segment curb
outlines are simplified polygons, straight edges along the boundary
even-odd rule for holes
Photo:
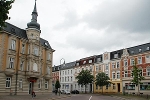
[[[47,99],[50,100],[55,100],[63,98],[71,97],[71,95],[67,96],[62,96],[53,98]]]

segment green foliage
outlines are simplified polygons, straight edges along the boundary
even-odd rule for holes
[[[2,27],[5,27],[5,21],[10,18],[8,16],[9,12],[10,8],[11,10],[12,5],[11,4],[16,0],[0,0],[0,30],[2,30]]]
[[[133,76],[133,80],[130,82],[133,82],[137,87],[140,83],[141,85],[141,80],[144,80],[144,78],[141,74],[143,73],[141,71],[143,70],[141,70],[137,67],[136,62],[133,67],[132,76]]]
[[[111,79],[103,72],[99,73],[96,75],[95,85],[96,84],[97,86],[101,86],[99,87],[104,86],[110,84],[112,82],[108,81]]]
[[[57,80],[55,84],[55,87],[58,91],[58,88],[62,87],[61,86],[59,80]]]
[[[102,94],[103,92],[103,86],[105,86],[111,84],[110,80],[109,82],[110,78],[103,72],[100,72],[102,73],[98,73],[96,76],[96,78],[95,82],[96,86],[98,86],[102,87]]]
[[[76,78],[77,79],[79,80],[77,81],[78,83],[79,84],[83,86],[84,85],[86,85],[93,82],[94,76],[92,75],[91,74],[89,70],[82,70]]]

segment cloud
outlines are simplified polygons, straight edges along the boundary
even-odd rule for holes
[[[92,11],[87,14],[86,13],[82,19],[85,22],[89,25],[89,28],[93,28],[98,29],[96,30],[102,29],[106,27],[110,27],[108,28],[110,31],[117,30],[122,30],[132,32],[146,32],[150,31],[150,19],[149,21],[150,16],[150,12],[146,11],[149,9],[150,9],[150,5],[149,7],[150,1],[148,0],[131,0],[115,0],[109,1],[111,0],[107,0],[95,7],[95,11]]]

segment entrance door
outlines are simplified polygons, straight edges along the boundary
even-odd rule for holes
[[[33,82],[30,82],[29,85],[29,94],[31,94],[33,89]]]
[[[92,84],[90,84],[90,92],[91,94],[93,89],[92,88]]]
[[[120,83],[117,83],[118,91],[119,93],[120,91]]]

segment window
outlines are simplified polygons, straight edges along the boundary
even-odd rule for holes
[[[50,75],[50,67],[47,66],[47,74]]]
[[[108,64],[105,65],[105,70],[108,70]]]
[[[150,55],[146,55],[146,63],[150,63]]]
[[[133,66],[134,64],[134,59],[132,59],[134,58],[130,59],[130,65]]]
[[[108,89],[108,85],[106,85],[106,89]]]
[[[50,60],[51,56],[50,52],[49,54],[48,52],[48,60]]]
[[[131,70],[131,75],[129,76],[133,77],[133,70]]]
[[[100,89],[102,89],[102,86],[100,86]]]
[[[140,90],[150,90],[150,83],[146,82],[142,83],[140,86]]]
[[[16,41],[14,40],[11,41],[11,45],[10,49],[15,50],[16,46]]]
[[[22,44],[22,52],[24,55],[25,49],[25,44]]]
[[[101,65],[99,65],[99,70],[103,70],[101,68]]]
[[[19,82],[19,88],[22,88],[22,79],[20,79]]]
[[[97,58],[97,62],[100,62],[101,60],[101,58]]]
[[[115,64],[113,62],[112,64],[112,68],[114,69],[115,68]]]
[[[99,66],[96,66],[96,70],[98,73],[99,69]]]
[[[89,63],[92,63],[92,60],[89,60]]]
[[[37,64],[35,62],[33,65],[33,71],[38,71]]]
[[[112,75],[112,79],[113,79],[117,78],[115,76],[115,72],[113,72]]]
[[[14,58],[9,57],[11,58],[9,58],[10,63],[9,64],[9,68],[14,68]]]
[[[142,49],[139,49],[139,52],[142,52]]]
[[[23,71],[23,61],[21,61],[20,66],[20,70]]]
[[[90,66],[90,72],[92,72],[92,66]]]
[[[41,89],[41,80],[39,80],[38,83],[38,88]]]
[[[84,70],[84,68],[81,69]]]
[[[79,66],[79,63],[76,63],[77,66]]]
[[[36,46],[34,49],[34,53],[37,57],[38,55],[38,48]]]
[[[120,77],[120,72],[117,72],[117,79],[121,78]]]
[[[142,64],[142,57],[138,57],[138,64]]]
[[[149,47],[147,47],[146,50],[149,50]]]
[[[128,90],[135,90],[135,84],[131,83],[125,83],[125,89]]]
[[[104,73],[107,75],[105,76],[108,76],[108,72]]]
[[[120,66],[119,62],[116,62],[116,68],[120,68]]]
[[[128,77],[128,71],[124,71],[124,77]]]
[[[27,67],[27,69],[25,70],[29,71],[30,69],[29,70],[30,66],[30,62],[28,62]]]
[[[118,58],[118,54],[114,54],[114,58]]]
[[[128,65],[127,60],[124,60],[124,66],[127,66]]]
[[[72,82],[72,78],[71,76],[71,80]]]
[[[45,80],[45,89],[48,89],[48,81]]]
[[[72,71],[71,69],[71,73],[72,75]]]
[[[10,88],[11,86],[11,79],[12,78],[8,77],[6,79],[6,88]]]
[[[131,51],[131,54],[134,54],[134,51]]]
[[[68,77],[68,82],[69,80],[69,75]]]
[[[83,61],[83,64],[87,63],[85,62],[87,61]]]
[[[69,71],[68,69],[68,73],[69,75]]]
[[[150,76],[150,68],[147,68],[146,72],[147,70],[147,76]]]

